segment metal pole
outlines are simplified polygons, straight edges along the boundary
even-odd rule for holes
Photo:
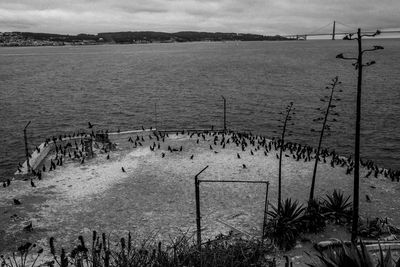
[[[202,172],[208,168],[208,164],[206,167],[202,169],[199,173],[195,175],[195,190],[196,208],[196,215],[197,233],[197,244],[199,252],[201,252],[201,222],[200,203],[200,192],[199,188],[200,182],[198,179],[198,177]]]
[[[221,95],[222,99],[223,97],[224,105],[224,131],[226,131],[226,101],[225,97]]]
[[[157,103],[155,103],[155,128],[157,131]]]
[[[263,244],[264,237],[265,235],[265,231],[267,220],[268,204],[268,195],[269,187],[269,183],[266,183],[266,188],[265,201],[264,214],[263,225],[262,232],[261,243]]]
[[[26,130],[29,125],[31,122],[30,120],[26,125],[23,131],[24,131],[24,135],[25,149],[26,159],[27,165],[27,169],[28,173],[30,173],[31,167],[29,161],[29,155],[27,139]]]

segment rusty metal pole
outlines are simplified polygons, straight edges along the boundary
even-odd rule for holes
[[[268,196],[269,186],[269,182],[267,182],[266,185],[265,203],[264,210],[264,215],[262,233],[261,242],[263,245],[263,241],[265,236],[265,231],[267,220],[268,204]]]
[[[201,252],[201,222],[200,203],[200,187],[199,189],[200,182],[198,179],[198,177],[202,172],[208,168],[208,164],[206,167],[202,169],[199,173],[195,175],[195,189],[196,209],[196,215],[197,235],[197,244],[199,252]]]
[[[31,170],[31,167],[29,161],[29,153],[28,149],[27,136],[26,132],[27,128],[31,122],[30,120],[26,125],[23,131],[24,131],[24,137],[25,147],[25,151],[27,166],[27,170],[29,174]]]
[[[224,105],[224,130],[225,132],[227,128],[226,125],[226,101],[225,97],[221,95],[222,99],[223,97]]]

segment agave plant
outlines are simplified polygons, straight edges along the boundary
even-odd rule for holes
[[[315,199],[311,199],[313,200],[309,201],[304,215],[304,229],[308,232],[315,233],[323,231],[326,225],[326,217],[323,212],[322,209],[322,203]]]
[[[281,249],[289,250],[294,246],[304,224],[304,212],[305,208],[295,200],[294,202],[289,198],[280,204],[280,209],[272,205],[272,211],[268,211],[267,213],[271,218],[266,225],[266,236],[270,238],[274,244],[278,246]]]
[[[342,243],[339,247],[329,248],[326,252],[319,251],[319,255],[317,257],[320,262],[316,263],[307,264],[308,266],[315,267],[340,267],[344,266],[361,267],[400,267],[400,259],[397,260],[397,263],[393,260],[390,248],[387,252],[385,257],[381,247],[379,245],[380,251],[378,260],[378,264],[375,264],[370,254],[365,245],[361,241],[359,247],[353,243],[349,247]]]
[[[350,220],[352,211],[351,210],[352,203],[353,202],[349,201],[350,196],[346,197],[344,195],[342,192],[335,189],[331,195],[327,194],[326,197],[322,203],[322,210],[325,215],[328,218],[334,221],[338,224],[343,224]]]

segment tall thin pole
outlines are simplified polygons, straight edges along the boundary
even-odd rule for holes
[[[269,187],[269,183],[266,183],[266,191],[265,198],[264,215],[262,232],[261,243],[263,244],[264,237],[265,235],[265,231],[267,220],[268,204],[268,195]]]
[[[201,252],[201,222],[200,203],[200,187],[199,189],[200,182],[198,179],[198,177],[202,172],[208,168],[208,164],[206,167],[202,169],[199,173],[195,175],[195,190],[196,210],[196,216],[197,236],[197,244],[199,252]]]
[[[222,99],[223,97],[224,105],[224,130],[225,132],[227,128],[226,127],[226,101],[225,97],[221,95]]]
[[[333,22],[333,29],[332,36],[332,40],[335,40],[335,26],[336,22],[334,20]]]
[[[29,153],[28,149],[27,136],[26,131],[28,126],[30,125],[31,121],[29,121],[26,125],[23,131],[24,131],[24,135],[25,151],[27,166],[27,170],[29,174],[31,170],[31,167],[29,161]]]
[[[157,103],[155,103],[155,128],[157,131]]]
[[[359,158],[360,150],[360,133],[361,111],[361,96],[362,74],[362,49],[361,32],[360,27],[357,32],[358,50],[358,58],[357,63],[358,71],[357,94],[356,120],[355,148],[355,155],[354,178],[353,203],[352,233],[351,236],[352,242],[356,241],[358,229],[359,200],[359,166],[360,156]]]

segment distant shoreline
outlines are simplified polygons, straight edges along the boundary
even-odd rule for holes
[[[279,35],[273,36],[268,36],[253,34],[233,33],[187,32],[168,33],[164,32],[139,31],[137,32],[121,32],[99,33],[95,35],[85,34],[71,35],[67,35],[43,33],[21,32],[6,32],[0,33],[0,46],[6,47],[47,46],[59,46],[74,45],[72,46],[87,45],[116,44],[137,44],[160,43],[206,42],[217,42],[240,41],[286,41],[291,39]]]

